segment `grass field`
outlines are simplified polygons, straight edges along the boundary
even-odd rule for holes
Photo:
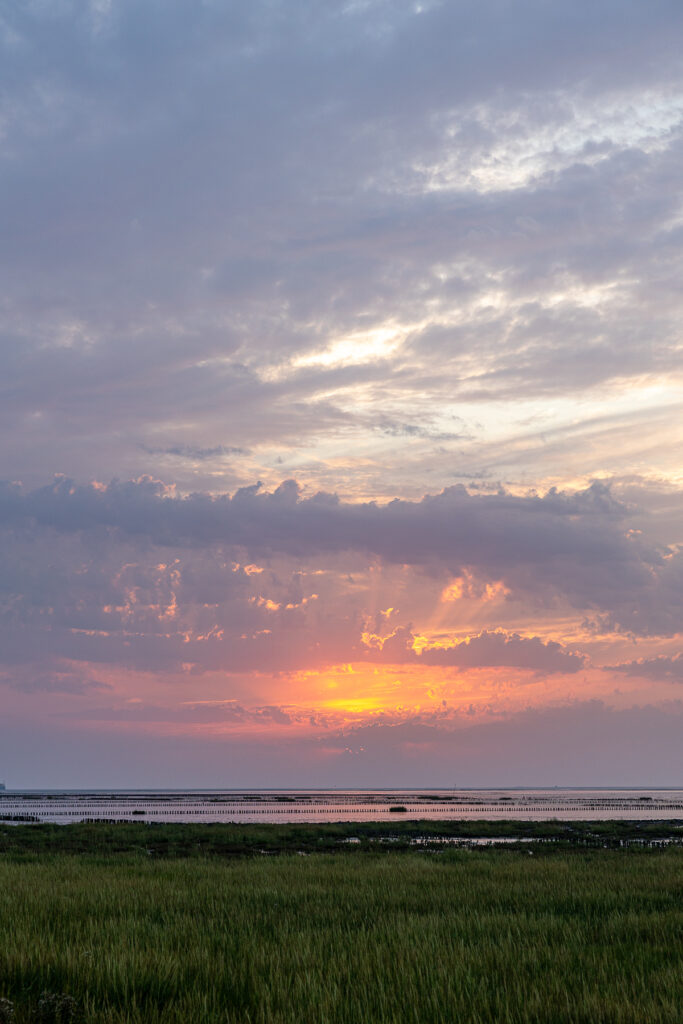
[[[143,854],[9,852],[0,856],[0,996],[13,1001],[15,1022],[60,1021],[59,1001],[39,1000],[44,991],[73,997],[81,1021],[204,1024],[217,1021],[363,1024],[367,1022],[499,1022],[679,1024],[683,1017],[683,850],[547,850],[504,850],[298,855],[225,858],[210,856],[159,858]],[[71,1004],[64,1003],[61,1020],[73,1019]]]

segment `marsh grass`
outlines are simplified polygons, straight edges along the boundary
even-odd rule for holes
[[[218,856],[222,858],[293,852],[362,852],[389,843],[390,850],[399,851],[410,848],[411,840],[423,837],[469,839],[479,838],[536,839],[564,848],[619,848],[625,843],[647,843],[672,839],[683,841],[683,821],[639,821],[617,820],[598,821],[450,820],[402,820],[398,814],[391,822],[368,821],[327,823],[161,823],[121,822],[113,824],[105,821],[64,826],[56,824],[8,824],[0,821],[0,855],[35,857],[44,853],[142,853],[156,857]],[[360,847],[345,845],[349,838],[358,839]]]
[[[84,1022],[167,1024],[247,1021],[253,1024],[357,1024],[387,1022],[600,1024],[679,1024],[683,1015],[683,850],[634,852],[605,850],[530,857],[527,851],[446,851],[440,854],[290,856],[232,859],[154,859],[140,855],[38,855],[32,860],[0,859],[0,995],[14,1002],[17,1024],[36,1020],[41,992],[69,994]]]

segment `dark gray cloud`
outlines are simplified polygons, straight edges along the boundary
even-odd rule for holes
[[[166,447],[150,447],[146,445],[141,445],[142,449],[150,455],[164,455],[182,459],[197,461],[211,460],[221,457],[227,457],[248,454],[245,449],[231,446],[219,445],[208,448],[200,448],[187,445],[177,444]]]
[[[141,701],[129,702],[123,705],[97,707],[78,711],[78,718],[82,721],[137,724],[144,723],[179,723],[185,725],[208,725],[235,724],[266,725],[272,724],[287,725],[291,723],[291,717],[283,708],[272,706],[246,708],[237,702],[229,700],[214,700],[204,702],[190,703],[173,707],[152,705]],[[66,712],[66,716],[73,717],[73,712]]]
[[[656,681],[683,683],[683,654],[678,653],[673,655],[659,655],[654,657],[634,660],[628,663],[609,666],[610,670],[630,676]]]
[[[448,666],[466,669],[473,668],[503,667],[527,670],[546,674],[559,673],[575,673],[586,667],[586,659],[583,655],[566,650],[557,642],[543,640],[538,637],[523,637],[517,634],[507,634],[500,631],[486,631],[468,638],[463,642],[443,647],[426,647],[418,653],[413,649],[414,636],[407,627],[400,627],[383,642],[382,646],[370,651],[380,661],[393,664],[410,663],[428,666]]]
[[[30,524],[67,533],[113,528],[123,537],[144,538],[155,544],[223,544],[245,548],[259,557],[275,554],[307,557],[351,550],[366,551],[391,561],[418,564],[440,559],[454,572],[468,564],[484,565],[494,571],[514,566],[536,565],[541,573],[551,560],[570,557],[586,565],[593,562],[636,564],[641,551],[638,543],[629,546],[623,535],[627,510],[603,484],[595,483],[583,491],[568,494],[553,489],[544,496],[517,496],[505,493],[471,495],[461,484],[415,502],[398,499],[384,504],[343,502],[337,495],[323,492],[304,498],[295,480],[286,480],[271,492],[257,484],[239,489],[232,495],[195,494],[177,498],[161,482],[151,479],[84,486],[62,477],[50,485],[30,492],[7,482],[0,488],[0,523],[10,527]]]
[[[0,684],[8,685],[14,689],[27,694],[43,694],[74,695],[79,696],[102,693],[114,689],[110,684],[84,674],[76,670],[59,665],[56,669],[33,662],[27,665],[13,666],[0,675]],[[35,650],[30,653],[35,657]]]

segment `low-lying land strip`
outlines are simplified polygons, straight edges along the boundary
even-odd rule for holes
[[[149,856],[246,856],[265,853],[376,852],[380,848],[402,851],[418,845],[427,850],[452,839],[454,844],[480,841],[533,842],[562,849],[595,847],[621,848],[659,843],[672,844],[683,843],[683,820],[659,821],[589,821],[453,820],[369,821],[329,823],[246,824],[216,823],[211,824],[99,822],[72,825],[38,824],[27,825],[19,818],[0,820],[0,854],[34,854],[40,851],[72,853],[143,853]]]

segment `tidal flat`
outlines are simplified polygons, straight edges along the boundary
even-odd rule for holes
[[[41,1021],[123,1024],[242,1024],[355,1024],[377,1022],[504,1024],[600,1024],[679,1024],[683,1002],[683,848],[625,845],[624,835],[595,837],[595,823],[572,845],[563,839],[502,848],[413,847],[408,823],[400,823],[389,843],[335,829],[306,829],[307,836],[261,825],[258,830],[168,826],[13,826],[0,833],[0,1011],[19,1024]],[[649,838],[657,842],[679,822]]]

